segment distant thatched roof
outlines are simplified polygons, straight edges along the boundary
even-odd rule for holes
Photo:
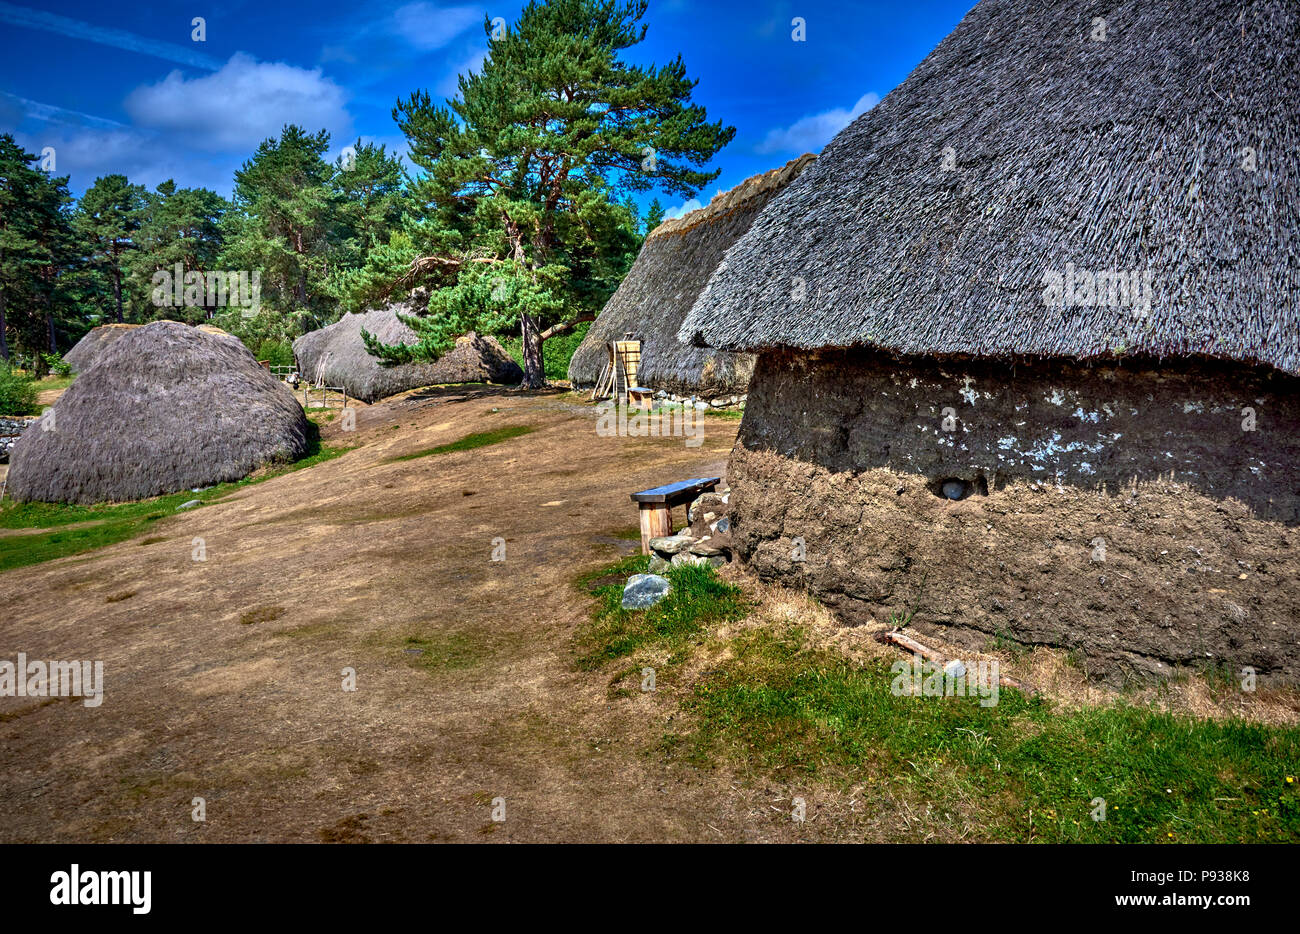
[[[338,322],[295,339],[293,349],[300,373],[315,382],[323,364],[323,380],[328,385],[344,387],[350,395],[367,403],[414,388],[437,384],[479,382],[516,383],[522,380],[523,372],[494,337],[471,334],[459,338],[454,349],[432,363],[387,366],[367,352],[361,336],[362,328],[386,344],[415,343],[419,338],[412,329],[398,319],[397,313],[412,315],[414,310],[402,303],[358,314],[346,314]]]
[[[82,373],[38,423],[24,433],[12,453],[7,492],[15,499],[89,503],[138,499],[243,478],[265,462],[294,460],[306,452],[308,422],[289,390],[267,373],[241,343],[207,333],[179,322],[159,321],[128,331],[104,351],[93,367]]]
[[[894,92],[836,136],[810,170],[778,196],[728,255],[682,328],[682,339],[730,350],[873,345],[900,352],[1093,356],[1115,351],[1169,355],[1204,354],[1300,371],[1300,7],[1295,0],[1118,0],[1104,5],[1058,0],[982,0]],[[1131,307],[1045,301],[1051,273],[1151,272],[1151,312],[1140,318]]]
[[[64,360],[69,363],[73,372],[78,374],[84,371],[96,360],[102,352],[116,340],[139,326],[132,324],[109,324],[96,327],[87,332],[64,356]]]
[[[592,326],[570,362],[569,377],[577,386],[595,384],[607,360],[606,342],[621,339],[629,332],[643,343],[637,381],[650,387],[688,394],[708,395],[745,391],[753,368],[753,356],[724,353],[683,345],[676,338],[681,323],[723,255],[750,226],[772,197],[801,173],[815,157],[809,154],[797,158],[784,166],[753,177],[713,199],[707,206],[661,224],[649,234],[631,270]]]

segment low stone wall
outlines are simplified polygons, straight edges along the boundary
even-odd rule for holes
[[[24,430],[38,420],[39,416],[0,416],[0,463],[8,463],[11,450]]]
[[[1058,361],[1021,364],[905,358],[862,352],[803,355],[782,352],[762,354],[749,389],[749,402],[730,465],[732,533],[737,554],[763,577],[807,588],[851,622],[915,611],[915,627],[976,648],[999,639],[1071,649],[1091,673],[1117,682],[1133,676],[1169,675],[1179,667],[1255,668],[1263,679],[1300,682],[1300,380],[1277,372],[1209,362],[1082,367]]]
[[[701,410],[710,408],[719,409],[732,408],[745,405],[747,394],[734,394],[708,398],[702,398],[696,395],[684,396],[660,390],[654,393],[654,398],[662,402],[691,405]]]

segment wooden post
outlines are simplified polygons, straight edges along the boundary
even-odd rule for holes
[[[651,539],[672,535],[671,508],[665,503],[646,502],[640,504],[639,512],[642,548],[643,555],[650,555],[649,543]]]

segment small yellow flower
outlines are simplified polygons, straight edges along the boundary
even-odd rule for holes
[[[1286,779],[1287,783],[1294,783],[1296,777],[1292,776],[1287,776]]]

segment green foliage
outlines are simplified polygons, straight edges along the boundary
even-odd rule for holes
[[[196,324],[206,321],[218,307],[205,292],[204,303],[196,305],[175,304],[173,284],[178,268],[182,278],[191,273],[201,274],[219,269],[219,258],[223,243],[221,221],[229,206],[225,199],[207,189],[177,189],[175,183],[169,180],[159,185],[154,193],[146,193],[139,229],[134,236],[135,249],[128,260],[132,294],[142,320],[167,319]]]
[[[148,203],[146,190],[140,185],[131,184],[125,175],[113,174],[98,178],[84,194],[78,203],[72,222],[87,260],[87,270],[91,277],[88,295],[101,315],[120,323],[124,321],[129,289],[130,252],[137,248],[134,238],[145,217]]]
[[[647,236],[658,226],[663,222],[665,215],[665,210],[658,198],[652,200],[647,210],[644,229],[644,235]]]
[[[52,178],[37,168],[37,157],[18,146],[10,134],[0,134],[0,360],[11,360],[18,354],[31,362],[33,370],[40,376],[46,365],[40,354],[54,350],[50,343],[69,328],[68,320],[73,311],[70,276],[61,275],[77,262],[66,177]]]
[[[267,339],[260,343],[255,352],[255,357],[260,361],[265,361],[274,366],[291,366],[295,363],[291,343],[284,340]]]
[[[42,355],[49,373],[55,376],[62,377],[70,376],[72,372],[71,364],[64,360],[62,354],[52,353],[42,354]]]
[[[0,362],[0,415],[29,415],[37,413],[38,407],[36,402],[37,390],[34,381],[25,374],[21,373],[5,363]]]
[[[398,103],[393,115],[410,141],[411,161],[422,170],[411,186],[415,213],[405,230],[426,262],[413,267],[431,289],[428,317],[410,320],[420,339],[411,346],[383,347],[368,341],[370,352],[393,362],[437,358],[465,330],[498,334],[519,327],[527,386],[544,382],[542,348],[548,327],[595,316],[630,265],[639,244],[639,221],[627,205],[626,194],[655,187],[690,197],[719,173],[697,170],[734,136],[734,129],[706,121],[705,109],[690,102],[693,85],[680,58],[662,67],[633,66],[620,56],[645,38],[645,2],[618,3],[595,0],[556,0],[550,4],[529,3],[514,26],[496,35],[485,21],[489,53],[480,72],[459,78],[459,95],[441,107],[423,90]]]

